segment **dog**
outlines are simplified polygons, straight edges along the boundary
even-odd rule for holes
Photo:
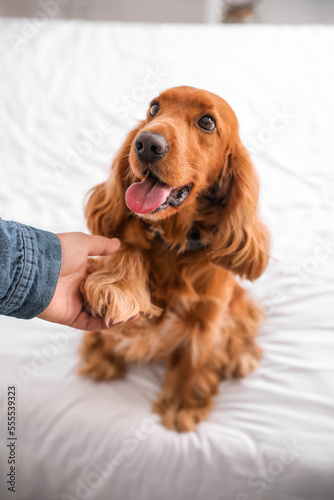
[[[210,92],[182,85],[165,91],[151,102],[146,118],[130,132],[112,165],[110,177],[92,190],[86,206],[87,227],[94,234],[120,238],[122,245],[112,256],[93,259],[89,274],[81,286],[86,306],[92,315],[104,317],[108,325],[119,325],[102,332],[85,332],[80,352],[83,361],[78,372],[103,381],[124,375],[127,363],[165,360],[166,374],[162,392],[153,405],[153,412],[158,413],[165,427],[181,432],[195,430],[198,423],[208,418],[220,380],[232,377],[245,377],[257,367],[262,353],[254,338],[264,314],[240,285],[240,278],[255,280],[263,273],[268,263],[270,242],[268,230],[259,217],[258,208],[259,182],[247,151],[240,141],[236,116],[225,100]],[[126,322],[137,315],[136,321]]]

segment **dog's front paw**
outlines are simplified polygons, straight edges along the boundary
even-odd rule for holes
[[[210,406],[196,407],[184,407],[180,404],[173,403],[168,400],[160,397],[153,405],[153,412],[159,414],[161,417],[161,422],[166,428],[180,432],[187,432],[196,430],[197,425],[208,418],[210,411]]]
[[[111,349],[110,340],[113,337],[108,337],[108,333],[97,332],[85,332],[84,339],[79,351],[82,359],[82,362],[78,369],[77,373],[80,375],[88,376],[94,379],[107,381],[116,378],[120,377],[125,374],[126,366],[123,358],[115,356]]]
[[[126,373],[125,364],[121,361],[114,359],[110,356],[109,359],[107,356],[101,357],[92,355],[87,357],[84,361],[79,367],[77,371],[78,375],[88,376],[89,377],[98,380],[108,381],[122,376]]]
[[[121,284],[115,283],[116,284],[104,283],[99,280],[92,273],[85,281],[81,287],[84,298],[85,310],[94,316],[103,317],[108,325],[125,322],[141,312],[140,304],[136,297],[127,290],[122,290]]]

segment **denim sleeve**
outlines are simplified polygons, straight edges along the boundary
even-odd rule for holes
[[[62,260],[62,247],[59,239],[55,234],[11,221],[0,220],[0,314],[23,319],[30,319],[37,316],[44,311],[51,301],[58,281]]]

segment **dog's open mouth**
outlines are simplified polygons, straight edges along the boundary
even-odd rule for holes
[[[136,213],[141,214],[155,213],[167,209],[169,206],[178,207],[186,200],[192,190],[193,184],[180,187],[174,187],[164,183],[151,173],[148,173],[144,180],[132,184],[126,191],[125,200],[127,205],[130,210]]]

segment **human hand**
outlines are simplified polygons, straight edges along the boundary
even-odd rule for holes
[[[102,236],[94,236],[76,232],[57,234],[62,246],[63,259],[59,278],[54,295],[49,305],[38,317],[44,320],[65,325],[84,330],[99,330],[109,328],[116,325],[107,326],[103,318],[93,317],[83,310],[83,299],[80,289],[80,284],[87,274],[89,266],[88,256],[108,256],[115,252],[120,246],[120,241],[116,238],[109,239]]]

